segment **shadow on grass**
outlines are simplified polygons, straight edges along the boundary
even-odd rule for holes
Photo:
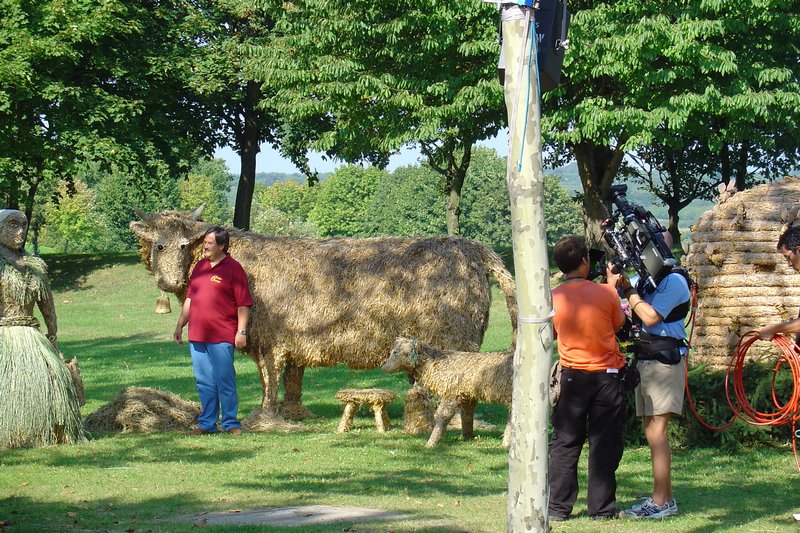
[[[58,344],[67,357],[77,356],[81,366],[86,392],[87,401],[96,400],[104,402],[110,401],[121,388],[128,386],[151,387],[169,391],[183,396],[194,391],[194,382],[191,364],[187,346],[178,346],[165,342],[154,342],[151,336],[143,334],[124,337],[108,337],[76,342],[62,342]]]
[[[47,255],[42,258],[47,263],[51,287],[54,291],[71,290],[83,290],[87,277],[94,271],[121,265],[131,265],[140,262],[139,255],[131,252],[115,254],[86,254],[64,255]]]
[[[647,521],[651,531],[680,531],[696,533],[710,533],[722,530],[779,531],[796,527],[791,514],[800,510],[797,500],[794,473],[773,473],[775,459],[782,460],[778,450],[745,450],[734,452],[708,448],[687,450],[673,449],[672,462],[672,486],[681,514],[668,520]],[[623,457],[621,466],[617,473],[617,505],[624,509],[641,501],[637,498],[650,495],[652,479],[647,446],[625,451],[629,458]],[[578,498],[585,518],[585,492]],[[580,476],[579,484],[585,488],[586,477],[584,471]],[[575,527],[574,531],[592,531],[597,528],[589,528],[587,519],[587,528]],[[637,464],[637,469],[631,469],[630,464]],[[791,458],[791,451],[787,451],[787,459]],[[633,499],[629,496],[632,492],[637,495]]]
[[[393,519],[386,520],[374,519],[351,521],[344,520],[320,525],[305,524],[299,527],[286,526],[225,524],[216,526],[206,524],[201,516],[206,513],[217,511],[216,506],[211,505],[192,494],[181,493],[165,497],[147,499],[137,503],[125,503],[116,498],[103,498],[84,500],[77,504],[62,502],[43,502],[29,497],[15,496],[0,499],[0,518],[3,522],[2,532],[59,531],[117,531],[192,532],[200,529],[211,532],[235,531],[263,533],[268,526],[271,533],[295,533],[299,531],[310,533],[328,533],[332,531],[381,531],[410,532],[449,533],[467,530],[451,526],[419,526],[420,522],[442,522],[442,518],[417,512],[412,518],[415,523],[405,525]],[[271,509],[309,505],[309,501],[304,498],[281,498]],[[197,521],[181,522],[174,518],[183,515],[197,515]]]
[[[461,473],[442,473],[434,475],[430,470],[420,469],[400,469],[396,470],[376,469],[348,473],[342,476],[337,476],[329,472],[322,475],[310,465],[307,469],[298,468],[292,474],[278,475],[272,473],[255,475],[252,482],[229,484],[238,489],[275,491],[284,490],[290,485],[293,492],[323,494],[327,497],[346,496],[373,496],[377,498],[405,494],[415,499],[424,499],[428,496],[445,494],[462,495],[466,497],[489,496],[498,494],[498,486],[488,486],[484,483],[471,483],[465,479]],[[408,512],[418,508],[418,504],[409,502]]]

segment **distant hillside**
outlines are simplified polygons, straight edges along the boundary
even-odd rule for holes
[[[651,211],[665,225],[667,221],[667,209],[660,200],[641,190],[636,184],[628,183],[628,200],[632,203],[640,205]],[[554,169],[545,170],[546,174],[560,176],[562,186],[572,194],[583,191],[576,163],[574,162],[568,165]],[[307,180],[301,173],[258,172],[256,176],[256,184],[269,186],[279,181],[284,182],[291,180],[302,184]],[[681,227],[686,228],[695,223],[702,213],[711,208],[714,204],[709,201],[697,200],[681,211]],[[230,205],[234,203],[238,186],[238,176],[231,175],[231,190],[229,194]],[[319,174],[319,180],[324,181],[330,173]]]
[[[306,177],[299,173],[262,172],[256,173],[256,185],[270,186],[278,182],[294,181],[301,184],[306,182]],[[229,203],[233,206],[237,194],[239,177],[231,173],[231,189],[228,195]],[[319,180],[323,181],[328,177],[330,173],[319,173]]]
[[[645,191],[640,190],[639,186],[633,183],[627,183],[628,187],[627,196],[630,203],[640,205],[653,213],[663,224],[667,223],[668,214],[666,206],[657,198]],[[558,175],[561,179],[561,185],[571,193],[582,192],[582,187],[576,163],[574,162],[568,165],[554,169],[546,169],[545,173],[549,175]],[[695,223],[702,214],[713,206],[714,202],[703,200],[696,200],[680,212],[680,227],[686,228]]]

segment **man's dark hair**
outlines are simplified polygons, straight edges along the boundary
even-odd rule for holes
[[[589,253],[585,238],[581,236],[570,235],[561,238],[556,244],[553,251],[554,260],[560,271],[566,274],[573,271],[579,267],[584,259],[588,257]]]
[[[784,248],[791,251],[795,251],[800,244],[800,226],[791,226],[779,237],[776,247],[778,251]]]
[[[228,252],[229,242],[230,239],[228,231],[221,227],[217,226],[207,230],[204,235],[204,237],[210,234],[214,234],[216,243],[218,245],[222,245],[224,254]]]
[[[800,226],[791,226],[778,237],[778,245],[775,247],[779,250],[782,248],[793,251],[800,245]]]

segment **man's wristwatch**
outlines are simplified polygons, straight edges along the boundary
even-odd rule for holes
[[[247,336],[247,331],[246,329],[242,329],[238,331],[238,333],[244,336]]]

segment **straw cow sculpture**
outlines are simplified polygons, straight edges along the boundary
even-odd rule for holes
[[[509,408],[509,416],[503,438],[503,445],[508,447],[510,435],[511,408],[513,381],[513,351],[483,353],[441,350],[425,342],[405,337],[397,337],[388,358],[381,367],[384,372],[404,372],[415,382],[441,399],[434,415],[434,428],[425,446],[432,447],[437,445],[457,409],[461,407],[462,435],[465,440],[473,439],[474,410],[478,401],[506,404]]]
[[[736,193],[729,187],[721,191],[719,202],[714,208],[704,213],[692,228],[692,243],[684,263],[690,269],[700,288],[693,345],[697,352],[695,360],[719,368],[727,366],[742,334],[772,322],[795,317],[800,306],[800,275],[794,272],[776,249],[777,238],[790,224],[795,224],[800,203],[800,179],[788,178]],[[748,358],[757,358],[766,355],[771,349],[770,343],[755,343],[748,352]]]
[[[514,325],[516,321],[514,282],[499,256],[484,244],[457,237],[439,238],[415,238],[325,239],[265,236],[230,228],[231,240],[229,254],[242,264],[249,278],[254,305],[251,309],[247,353],[258,365],[263,391],[261,407],[243,423],[251,430],[267,429],[276,414],[298,420],[309,414],[301,404],[303,368],[344,364],[353,369],[377,368],[384,362],[393,338],[404,333],[450,349],[478,351],[487,325],[491,296],[488,274],[493,275],[504,295]],[[157,286],[184,299],[192,266],[201,258],[203,233],[212,226],[199,220],[202,207],[191,213],[168,211],[153,215],[137,211],[142,220],[131,222],[131,230],[141,239],[143,263],[155,275]],[[284,369],[284,402],[277,404],[278,379]]]

